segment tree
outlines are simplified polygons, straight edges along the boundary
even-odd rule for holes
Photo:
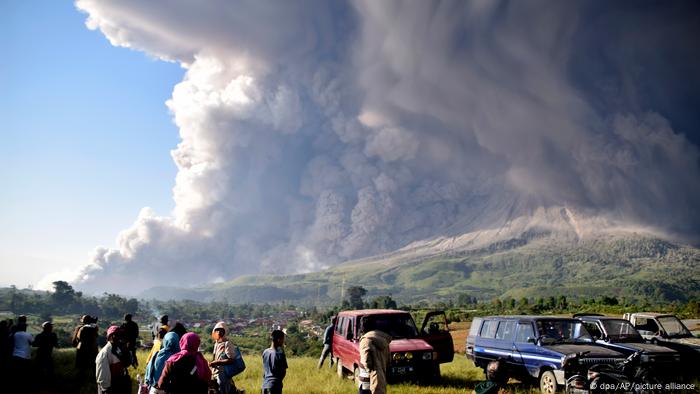
[[[373,300],[370,304],[370,308],[381,309],[397,309],[397,303],[389,296],[379,296]]]
[[[566,296],[562,295],[561,294],[558,298],[557,303],[557,308],[560,310],[565,310],[568,308],[568,304]]]
[[[348,304],[350,308],[357,309],[363,309],[364,305],[363,297],[367,294],[367,290],[360,286],[352,286],[347,290],[348,296]]]
[[[64,281],[55,281],[53,283],[54,291],[51,295],[51,300],[55,309],[59,311],[65,312],[69,312],[71,308],[76,302],[78,296],[72,286],[68,282]]]

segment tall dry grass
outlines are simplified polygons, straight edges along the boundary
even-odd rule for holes
[[[284,382],[284,394],[357,394],[357,388],[349,377],[342,379],[337,376],[335,368],[329,368],[328,363],[320,370],[316,368],[317,359],[309,357],[290,357],[288,361],[289,367]],[[462,355],[456,354],[453,362],[441,365],[442,378],[439,384],[431,385],[420,385],[409,382],[390,384],[388,391],[392,394],[461,394],[471,392],[476,383],[484,379],[482,370],[476,367]],[[95,394],[94,371],[88,380],[82,384],[76,381],[75,360],[75,349],[57,349],[54,354],[56,381],[53,385],[45,385],[45,393]],[[262,363],[261,356],[256,354],[243,354],[247,368],[243,373],[235,377],[234,381],[238,389],[244,389],[247,394],[259,393],[262,381]],[[136,393],[136,374],[144,375],[147,352],[139,350],[137,354],[139,361],[139,367],[129,369],[134,387],[133,393]],[[508,388],[510,392],[540,392],[534,388],[512,383]],[[207,359],[211,358],[211,354],[204,354]]]

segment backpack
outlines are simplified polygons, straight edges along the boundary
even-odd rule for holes
[[[160,388],[169,393],[177,394],[181,393],[186,394],[207,393],[209,383],[200,379],[197,375],[196,364],[196,360],[194,356],[187,355],[172,364],[170,373],[168,374],[167,379]]]
[[[234,346],[234,362],[230,364],[223,365],[223,371],[226,378],[230,379],[244,371],[246,367],[245,363],[241,354],[240,349],[236,346]],[[229,357],[223,352],[220,357],[221,360],[225,360]]]

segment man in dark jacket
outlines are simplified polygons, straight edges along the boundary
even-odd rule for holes
[[[52,354],[53,350],[57,345],[57,335],[52,330],[53,326],[51,322],[47,321],[42,324],[43,331],[36,336],[32,345],[38,348],[36,354],[35,359],[39,374],[43,383],[47,383],[53,380],[53,369]]]
[[[121,327],[124,331],[126,342],[126,346],[128,350],[130,358],[130,365],[133,365],[134,367],[138,366],[138,361],[136,357],[136,351],[137,341],[139,337],[139,328],[137,324],[132,319],[132,315],[127,313],[124,317],[124,322]]]
[[[326,328],[323,335],[324,346],[317,367],[319,369],[321,368],[324,362],[326,357],[330,354],[330,366],[332,369],[334,362],[332,350],[332,340],[336,322],[336,318],[334,315],[331,319],[331,323]]]

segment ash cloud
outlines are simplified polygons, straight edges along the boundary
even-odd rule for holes
[[[638,67],[630,76],[629,68],[654,57],[647,43],[672,54],[666,63],[655,61],[651,71],[673,67],[680,57],[687,60],[681,69],[690,71],[700,63],[688,32],[697,29],[681,11],[659,13],[652,7],[615,20],[622,10],[581,3],[493,2],[367,2],[333,3],[320,1],[267,3],[254,1],[162,2],[78,0],[75,5],[88,15],[87,26],[101,31],[115,46],[127,47],[182,64],[188,71],[167,103],[183,140],[171,154],[178,168],[174,189],[175,211],[162,217],[145,208],[132,227],[119,234],[117,249],[100,248],[74,282],[86,290],[134,293],[158,285],[192,285],[250,273],[312,271],[350,259],[391,251],[418,240],[488,228],[541,207],[568,206],[659,229],[687,241],[698,242],[699,151],[695,142],[697,124],[682,111],[665,112],[657,99],[644,97],[628,86],[657,77]],[[697,91],[678,93],[658,86],[697,76],[665,73],[666,81],[646,83],[680,108],[697,99]],[[644,34],[659,40],[644,40],[629,30],[657,14],[678,27],[646,29]],[[607,56],[597,57],[591,43],[604,37]],[[692,128],[673,130],[676,116]],[[666,47],[663,38],[677,40]]]

